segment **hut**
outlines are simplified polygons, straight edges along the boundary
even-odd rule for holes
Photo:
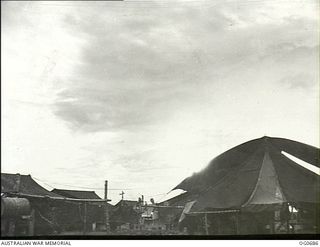
[[[122,199],[115,205],[110,218],[110,224],[111,230],[116,231],[138,230],[139,228],[141,212],[139,201],[127,200]]]
[[[95,192],[96,191],[76,190],[58,189],[54,188],[51,192],[67,198],[79,199],[86,200],[97,200],[99,201],[88,203],[87,208],[86,207],[87,212],[86,229],[89,231],[106,231],[106,211],[105,204],[100,202],[99,200],[102,200]],[[81,208],[72,206],[69,204],[65,204],[64,207],[60,207],[59,218],[61,218],[61,222],[68,222],[69,228],[65,228],[65,230],[76,230],[77,226],[82,226],[82,217],[78,217],[83,214]],[[107,213],[110,214],[114,206],[106,202],[107,206]]]
[[[88,222],[90,222],[90,218],[88,218],[88,208],[92,204],[106,205],[107,200],[97,199],[83,199],[67,197],[47,190],[41,186],[28,175],[1,173],[1,236],[26,236],[49,235],[58,235],[68,231],[73,231],[73,234],[87,234],[88,230]]]
[[[38,233],[47,233],[54,232],[57,227],[56,224],[52,219],[52,212],[47,198],[63,198],[60,196],[47,190],[34,181],[30,175],[26,175],[2,173],[1,174],[1,236],[17,236],[34,235]],[[38,198],[44,198],[41,200]]]

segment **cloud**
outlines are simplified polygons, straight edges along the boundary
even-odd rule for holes
[[[313,89],[317,86],[318,82],[316,80],[318,79],[308,74],[300,73],[302,74],[297,74],[283,78],[282,82],[290,89],[296,90],[299,89],[308,90]]]
[[[214,1],[193,1],[99,2],[37,2],[21,5],[14,2],[2,3],[6,11],[2,17],[4,30],[4,57],[6,61],[3,78],[5,115],[4,162],[9,170],[39,172],[45,163],[49,168],[40,174],[56,180],[69,179],[71,184],[75,183],[84,186],[98,186],[107,178],[114,187],[144,188],[131,194],[135,198],[137,193],[167,192],[185,177],[202,168],[215,156],[237,144],[265,135],[285,137],[317,145],[318,112],[315,106],[319,96],[315,90],[318,79],[319,53],[317,1]],[[15,150],[19,150],[19,155],[11,155]],[[116,191],[111,197],[120,198]]]
[[[138,6],[129,8],[121,7],[122,12],[105,8],[91,8],[90,11],[67,15],[64,20],[67,29],[85,40],[85,44],[82,49],[81,61],[75,68],[73,74],[66,84],[66,88],[59,96],[55,109],[56,114],[76,129],[87,131],[103,131],[120,128],[134,127],[152,124],[171,116],[170,110],[179,111],[183,104],[188,104],[194,97],[198,98],[209,88],[215,88],[214,83],[218,86],[222,75],[227,77],[229,72],[240,74],[244,66],[254,66],[257,61],[262,62],[271,57],[273,61],[287,58],[287,50],[296,46],[296,40],[306,43],[311,38],[307,36],[313,30],[296,31],[296,27],[313,27],[315,22],[304,17],[287,15],[274,18],[274,6],[263,5],[231,5],[225,4],[207,8],[199,8],[193,5],[156,8],[142,8]],[[230,87],[236,82],[228,82]]]

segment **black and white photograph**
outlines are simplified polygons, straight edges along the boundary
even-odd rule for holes
[[[305,239],[310,241],[297,243],[293,246],[317,246],[320,233],[320,108],[319,41],[320,13],[319,0],[115,0],[89,1],[1,1],[1,238],[6,240],[21,239],[83,240],[172,239],[217,239],[221,240],[240,239]],[[48,243],[44,245],[68,245],[68,242]]]

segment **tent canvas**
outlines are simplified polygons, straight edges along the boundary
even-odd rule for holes
[[[203,170],[184,180],[173,189],[182,189],[188,192],[189,200],[197,200],[189,212],[197,212],[209,210],[233,209],[252,210],[258,211],[284,203],[303,204],[310,204],[319,203],[319,175],[312,172],[296,163],[280,152],[284,151],[319,168],[319,149],[302,143],[280,138],[264,137],[244,143],[229,150],[212,160],[208,166]]]

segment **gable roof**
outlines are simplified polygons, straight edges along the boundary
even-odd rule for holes
[[[64,197],[80,199],[102,199],[94,192],[96,191],[92,191],[74,190],[58,189],[54,189],[50,192],[52,192],[56,194],[60,195]]]
[[[58,197],[62,197],[59,195],[54,193],[47,190],[40,185],[35,181],[33,179],[30,175],[13,174],[5,173],[1,173],[1,193],[19,193],[31,195],[41,196]]]
[[[300,203],[320,203],[319,196],[319,176],[296,163],[284,155],[282,151],[286,152],[319,168],[319,149],[302,143],[281,138],[262,137],[239,145],[225,152],[212,160],[205,169],[184,180],[173,189],[182,189],[188,192],[189,197],[196,202],[190,211],[200,211],[214,209],[251,208],[255,206],[270,205],[278,204],[283,202]]]
[[[138,202],[139,201],[129,200],[121,200],[114,206],[117,207],[122,206],[133,207],[137,206]]]

